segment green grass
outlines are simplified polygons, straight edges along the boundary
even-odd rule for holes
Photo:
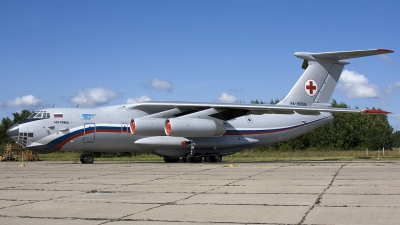
[[[379,152],[379,160],[386,161],[400,160],[400,153],[399,149],[393,150],[386,150],[384,155],[382,155],[382,151],[369,151],[367,156],[365,151],[355,151],[357,150],[343,151],[334,150],[328,151],[288,151],[284,152],[280,151],[260,151],[251,149],[247,149],[238,153],[224,157],[222,161],[229,162],[233,161],[236,162],[260,162],[283,161],[377,161]],[[163,158],[152,154],[142,153],[130,157],[126,156],[121,157],[117,157],[115,153],[111,153],[108,157],[95,157],[95,161],[128,161],[151,162],[163,162]],[[74,152],[64,152],[61,151],[52,153],[40,155],[40,160],[51,161],[73,161],[77,156],[79,160],[79,154]]]

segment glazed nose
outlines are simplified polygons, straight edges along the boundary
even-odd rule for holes
[[[14,137],[18,136],[19,132],[19,124],[14,124],[14,125],[10,127],[7,131],[7,133],[10,137]]]

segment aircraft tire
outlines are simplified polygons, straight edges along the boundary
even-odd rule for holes
[[[89,154],[82,154],[80,158],[80,161],[84,164],[92,164],[94,162],[94,158],[93,155]]]
[[[201,163],[203,159],[204,158],[200,155],[202,154],[196,153],[194,154],[189,157],[190,161],[190,162],[195,163]]]
[[[179,160],[181,159],[177,158],[164,157],[164,161],[167,163],[175,163],[179,162]]]
[[[186,157],[182,157],[182,160],[185,164],[187,162],[188,156],[184,156]]]
[[[213,154],[209,156],[209,162],[221,162],[222,160],[222,156],[219,154]]]
[[[209,162],[218,162],[218,156],[216,155],[210,155],[209,158]]]

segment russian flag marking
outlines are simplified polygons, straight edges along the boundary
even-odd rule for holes
[[[63,118],[63,113],[54,113],[54,118]]]

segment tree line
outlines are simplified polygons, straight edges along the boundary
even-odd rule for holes
[[[375,150],[384,148],[389,149],[400,146],[400,131],[393,132],[393,128],[389,123],[387,115],[360,114],[340,113],[333,113],[334,118],[333,122],[320,127],[312,131],[291,139],[281,142],[265,148],[260,148],[263,150],[363,150],[367,149]],[[350,108],[347,104],[333,100],[331,103],[332,107],[341,108]],[[275,104],[279,102],[279,100],[270,100],[270,104]],[[264,102],[256,100],[251,102],[254,104]]]
[[[393,148],[400,148],[400,131],[397,131],[393,133],[392,135],[393,141],[393,145],[392,143]]]

